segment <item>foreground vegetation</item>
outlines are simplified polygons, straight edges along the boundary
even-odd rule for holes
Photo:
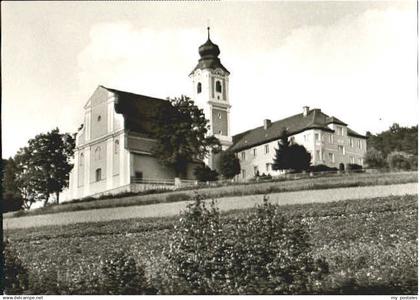
[[[189,200],[193,199],[195,192],[198,190],[203,197],[208,199],[235,196],[275,193],[303,190],[327,189],[331,188],[399,184],[418,182],[418,176],[417,172],[393,172],[391,173],[381,173],[367,174],[363,173],[343,174],[335,174],[325,175],[321,177],[307,178],[301,178],[297,176],[295,181],[292,177],[287,180],[283,179],[279,179],[268,182],[248,183],[214,187],[189,188],[181,191],[168,192],[153,190],[148,192],[148,194],[112,196],[107,196],[101,199],[89,198],[82,200],[74,201],[27,211],[20,211],[16,213],[6,215],[3,217],[35,215],[71,211],[86,210],[100,208],[106,208],[165,203]]]
[[[266,203],[258,208],[230,212],[220,215],[216,209],[194,204],[181,217],[125,220],[108,222],[9,230],[4,233],[10,241],[6,261],[17,261],[19,272],[28,276],[20,276],[20,293],[45,294],[173,294],[185,293],[212,294],[376,294],[417,294],[417,195],[410,196],[355,200],[315,204],[293,205],[277,207]]]

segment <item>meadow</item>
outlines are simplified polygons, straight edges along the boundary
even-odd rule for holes
[[[294,220],[305,225],[308,231],[311,255],[315,258],[325,257],[328,266],[328,275],[323,277],[318,294],[417,294],[417,243],[418,239],[417,224],[418,207],[417,202],[417,195],[379,198],[280,206],[280,212],[290,221]],[[11,249],[21,260],[24,267],[29,271],[30,283],[27,292],[38,294],[98,294],[98,285],[97,278],[103,264],[102,258],[117,250],[131,256],[137,264],[145,267],[145,277],[155,293],[166,293],[161,284],[167,275],[164,271],[166,259],[164,254],[170,247],[171,238],[177,233],[175,227],[180,225],[179,216],[162,218],[119,220],[109,222],[85,223],[62,226],[49,226],[25,229],[16,229],[5,231],[5,235],[10,241]],[[255,208],[222,213],[220,222],[225,229],[238,220],[246,219],[248,215],[255,212]]]
[[[411,171],[409,172],[371,173],[348,173],[324,175],[319,177],[303,178],[297,176],[295,180],[291,177],[285,178],[281,178],[267,182],[262,181],[260,182],[240,183],[223,186],[208,187],[204,186],[196,187],[191,187],[176,191],[171,192],[157,191],[153,190],[148,192],[150,194],[143,194],[120,197],[116,196],[111,198],[107,197],[101,199],[89,198],[64,202],[58,205],[53,205],[28,211],[21,211],[14,213],[8,213],[3,215],[4,218],[19,216],[47,214],[61,212],[87,210],[99,208],[107,208],[133,206],[175,202],[188,200],[192,199],[197,191],[206,199],[238,196],[266,194],[306,190],[331,189],[342,187],[355,187],[400,184],[418,182],[418,176],[417,172]]]

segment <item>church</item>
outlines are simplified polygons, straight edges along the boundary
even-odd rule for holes
[[[152,136],[153,123],[159,109],[165,106],[171,106],[169,101],[117,90],[99,85],[84,107],[84,121],[76,135],[76,145],[74,155],[74,166],[70,174],[69,187],[66,198],[74,199],[111,193],[134,192],[154,188],[158,185],[173,185],[179,179],[175,178],[175,172],[159,163],[151,152],[156,141]],[[277,175],[278,171],[270,170],[278,140],[283,129],[288,130],[290,141],[304,145],[312,156],[312,164],[325,164],[329,166],[337,166],[341,164],[356,163],[363,165],[363,157],[366,151],[366,137],[348,128],[347,124],[335,117],[326,115],[319,109],[311,109],[304,107],[303,112],[294,116],[274,122],[265,119],[262,126],[232,136],[230,128],[229,70],[220,62],[220,48],[210,40],[209,27],[207,41],[199,47],[199,61],[189,76],[192,86],[192,97],[197,106],[203,110],[210,126],[209,134],[218,138],[224,150],[231,149],[240,160],[241,172],[236,178],[237,181],[245,181],[253,177],[258,173]],[[194,170],[200,162],[191,162],[183,179],[194,180]],[[215,168],[215,159],[211,156],[205,161],[211,168]]]

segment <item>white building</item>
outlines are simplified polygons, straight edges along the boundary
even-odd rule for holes
[[[309,107],[304,107],[302,113],[272,123],[270,120],[264,120],[263,126],[252,129],[237,135],[233,136],[233,144],[230,149],[236,153],[240,161],[241,169],[241,174],[237,176],[237,180],[246,180],[254,177],[257,173],[262,174],[279,175],[281,172],[272,170],[272,165],[275,155],[275,149],[278,148],[278,144],[281,135],[284,130],[289,134],[289,141],[302,145],[311,153],[312,159],[311,164],[314,165],[324,164],[330,167],[343,168],[348,164],[357,164],[363,166],[364,164],[363,158],[366,152],[366,137],[350,129],[347,124],[335,117],[326,115],[319,109],[309,109]]]
[[[209,27],[208,30],[208,38],[206,42],[199,47],[199,52],[200,58],[197,65],[189,75],[192,81],[193,95],[193,99],[199,108],[203,109],[206,117],[209,121],[210,127],[209,135],[213,135],[220,140],[223,151],[232,146],[232,139],[230,131],[230,110],[231,106],[229,100],[229,77],[230,73],[221,63],[219,57],[220,52],[219,47],[210,40]],[[215,168],[213,156],[212,158],[211,154],[207,162],[210,167]]]
[[[76,136],[76,145],[74,155],[74,166],[70,174],[69,190],[65,198],[72,199],[107,193],[117,193],[143,190],[151,187],[149,183],[153,181],[157,182],[174,181],[175,171],[164,166],[152,155],[152,149],[156,142],[153,136],[152,128],[158,111],[165,106],[171,107],[169,101],[121,91],[99,86],[90,98],[84,107],[84,121]],[[198,164],[191,163],[182,177],[188,179],[194,179],[193,170]]]

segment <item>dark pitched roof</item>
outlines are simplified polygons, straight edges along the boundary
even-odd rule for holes
[[[156,117],[160,109],[164,107],[172,107],[169,101],[157,98],[150,97],[122,91],[104,87],[106,89],[114,93],[116,98],[115,105],[115,111],[123,115],[125,128],[139,135],[146,137],[151,137],[153,133],[153,125],[156,119]]]
[[[335,132],[327,125],[333,123],[343,125],[348,125],[334,117],[331,117],[325,114],[319,109],[313,109],[308,112],[307,116],[304,116],[303,113],[299,114],[274,122],[266,129],[262,126],[233,136],[233,144],[230,149],[233,151],[238,151],[279,139],[283,131],[286,130],[289,135],[293,135],[309,129],[319,129],[330,132]],[[354,136],[364,138],[365,137],[348,128],[348,134]]]

